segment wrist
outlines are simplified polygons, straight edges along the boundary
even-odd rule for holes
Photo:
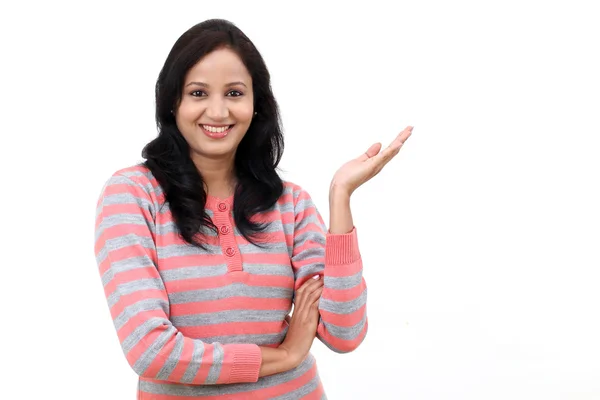
[[[288,350],[284,348],[278,347],[259,346],[261,351],[262,360],[259,373],[259,377],[267,376],[279,373],[287,372],[295,367],[293,363]]]
[[[281,351],[281,357],[282,363],[287,371],[288,370],[295,368],[300,364],[301,360],[296,353],[292,351],[283,343],[277,349]]]
[[[332,183],[329,192],[329,199],[330,203],[340,203],[349,202],[350,198],[352,192],[348,189],[333,182]]]
[[[350,197],[351,191],[344,187],[334,184],[332,184],[330,188],[330,195],[329,199],[330,213],[329,233],[334,234],[344,234],[348,233],[352,230],[354,225],[350,205]]]

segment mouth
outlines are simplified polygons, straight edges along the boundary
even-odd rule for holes
[[[211,125],[199,124],[199,126],[206,135],[214,139],[218,139],[226,137],[231,130],[235,124],[231,125],[223,125],[219,126]]]

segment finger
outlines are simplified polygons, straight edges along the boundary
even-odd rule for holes
[[[317,273],[312,276],[313,277],[308,278],[302,283],[301,287],[307,287],[314,283],[316,281],[320,280],[321,276],[321,274]]]
[[[309,309],[313,311],[313,312],[316,311],[318,316],[318,312],[320,304],[321,297],[320,295],[314,299],[311,299],[311,301],[309,304]]]
[[[408,127],[404,129],[390,145],[392,147],[399,147],[403,145],[404,143],[412,134],[414,127],[410,126],[408,126]]]
[[[373,157],[378,154],[381,149],[382,145],[381,143],[375,143],[364,153],[360,156],[359,155],[358,160],[362,161],[366,161],[368,159]]]
[[[307,297],[307,301],[311,304],[315,301],[319,299],[320,299],[321,296],[323,291],[323,287],[319,287],[308,295]]]
[[[317,274],[310,278],[306,280],[306,281],[303,285],[305,291],[311,291],[314,286],[322,284],[322,279],[321,275]]]
[[[318,302],[322,296],[323,288],[319,288],[319,289],[315,291],[312,293],[311,294],[309,298],[310,303]]]
[[[380,163],[381,168],[388,162],[396,155],[397,155],[407,139],[411,136],[413,128],[412,126],[409,126],[403,130],[387,147],[376,156],[372,158],[373,162]]]
[[[387,149],[396,149],[401,147],[407,139],[411,136],[413,128],[413,127],[409,126],[406,128],[401,132],[399,134],[390,144]]]
[[[305,294],[307,297],[312,295],[314,292],[319,290],[323,288],[324,284],[324,283],[322,279],[319,279],[314,282],[308,287],[307,288]]]
[[[315,275],[315,277],[307,279],[297,291],[297,304],[302,304],[305,298],[311,294],[316,288],[323,286],[323,279],[319,275]]]
[[[310,307],[310,308],[315,314],[315,318],[318,318],[319,314],[319,309],[320,299],[317,299],[317,301],[313,302]]]
[[[315,278],[320,278],[319,275],[315,275],[311,278],[307,278],[300,286],[296,291],[297,293],[301,293],[304,292],[313,285],[315,280],[318,280]]]

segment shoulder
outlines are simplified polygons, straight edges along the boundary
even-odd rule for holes
[[[282,194],[279,200],[288,203],[296,204],[302,200],[310,197],[309,193],[301,186],[295,183],[290,181],[284,180],[283,183],[284,189]]]
[[[157,185],[157,181],[151,171],[144,165],[140,163],[122,168],[117,170],[111,175],[110,179],[117,179],[126,180],[132,183],[144,186],[153,185],[148,189],[153,189],[153,187]]]
[[[292,209],[295,214],[301,213],[307,209],[316,208],[312,198],[308,191],[303,187],[296,183],[283,180],[284,190],[282,195],[280,198],[279,203]]]
[[[120,194],[133,194],[137,196],[151,198],[155,200],[162,196],[162,191],[159,184],[150,170],[142,163],[121,168],[115,171],[105,180],[102,192],[102,197],[109,195]]]

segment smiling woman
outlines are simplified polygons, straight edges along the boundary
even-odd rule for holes
[[[178,129],[189,144],[192,151],[192,159],[201,171],[203,162],[206,158],[227,157],[233,161],[236,149],[250,126],[254,113],[254,97],[252,89],[252,77],[237,53],[228,48],[221,48],[210,53],[188,71],[185,81],[185,91],[179,104],[174,111]]]
[[[145,163],[117,170],[106,182],[97,205],[95,253],[105,294],[125,357],[139,377],[138,399],[285,399],[326,399],[325,393],[310,349],[315,337],[338,354],[355,350],[367,334],[366,289],[356,231],[350,209],[350,197],[354,190],[377,174],[398,152],[413,128],[407,128],[385,149],[374,143],[365,153],[343,165],[332,178],[330,189],[330,222],[328,230],[309,194],[297,184],[281,180],[276,170],[284,147],[278,107],[271,89],[269,72],[254,45],[236,26],[224,20],[209,20],[192,27],[175,42],[156,83],[156,116],[159,135],[142,149]]]

